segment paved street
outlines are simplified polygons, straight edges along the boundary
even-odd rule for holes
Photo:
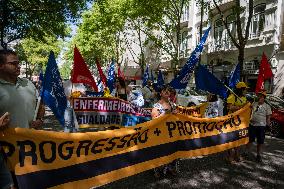
[[[193,159],[184,159],[180,161],[180,172],[177,177],[173,177],[163,178],[159,180],[155,179],[152,171],[149,171],[111,183],[99,188],[102,189],[133,189],[131,188],[140,189],[153,189],[188,188],[250,188],[254,189],[261,188],[265,188],[269,189],[273,188],[277,189],[284,188],[284,139],[274,138],[266,135],[265,149],[263,155],[263,164],[258,164],[251,158],[241,163],[232,165],[225,163],[223,153],[217,154],[206,157],[200,157]],[[49,130],[53,128],[60,131],[61,129],[51,112],[47,108],[45,120],[45,129]],[[253,153],[255,156],[255,145]]]
[[[185,159],[180,161],[180,172],[178,176],[174,178],[165,178],[158,180],[155,179],[151,170],[128,178],[123,179],[99,188],[104,189],[133,189],[131,188],[140,189],[160,189],[177,188],[179,189],[198,188],[202,189],[207,188],[249,188],[255,189],[260,188],[265,188],[270,189],[275,188],[277,189],[284,188],[284,139],[271,138],[269,135],[267,137],[265,145],[265,150],[263,158],[263,164],[258,164],[253,160],[255,159],[247,160],[239,164],[233,165],[226,164],[223,159],[224,155],[220,154],[212,155],[208,157],[202,157],[194,159]]]

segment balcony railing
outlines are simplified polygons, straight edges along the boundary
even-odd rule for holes
[[[235,47],[232,41],[231,40],[223,39],[221,40],[214,40],[208,43],[208,53],[218,52],[219,51],[223,51],[234,50],[235,48]]]
[[[230,3],[234,1],[235,0],[220,0],[222,1],[218,1],[216,2],[218,6],[222,9],[222,6],[224,6],[228,3]],[[213,9],[215,8],[215,6],[213,2],[213,0],[210,4],[210,8]]]

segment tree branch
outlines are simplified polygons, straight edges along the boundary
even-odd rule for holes
[[[226,29],[232,41],[237,48],[240,48],[240,46],[237,42],[237,41],[233,36],[231,32],[228,27],[227,22],[225,22],[225,18],[219,6],[217,5],[216,0],[213,0],[213,2],[218,11],[218,12],[221,17],[222,22]]]
[[[242,32],[242,28],[240,14],[240,0],[236,0],[236,16],[237,32],[238,36],[239,44],[241,47],[244,45],[244,38]]]
[[[253,0],[249,0],[249,14],[246,26],[245,35],[244,42],[246,45],[249,35],[251,21],[253,14]]]
[[[179,12],[179,8],[176,3],[177,3],[177,0],[168,0],[172,6],[174,10],[173,13],[178,13],[174,15],[178,15],[180,11]]]
[[[130,46],[130,45],[127,40],[127,37],[124,31],[123,32],[124,38],[126,39],[125,42],[128,49],[132,57],[134,62],[139,65],[140,65],[138,61],[137,63],[134,56],[138,57],[137,56],[137,55],[134,51]]]

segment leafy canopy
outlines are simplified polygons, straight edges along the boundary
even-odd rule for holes
[[[18,39],[31,38],[40,40],[44,40],[44,36],[53,35],[62,37],[66,35],[65,30],[67,22],[71,22],[78,18],[78,17],[82,11],[86,6],[87,0],[73,1],[75,0],[32,0],[34,1],[26,0],[0,0],[0,22],[1,46],[6,47],[8,43]]]

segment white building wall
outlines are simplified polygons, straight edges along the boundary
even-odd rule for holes
[[[253,89],[256,82],[258,74],[259,64],[263,52],[265,52],[270,61],[275,75],[274,84],[268,88],[281,88],[278,83],[284,83],[277,80],[281,77],[284,81],[283,70],[283,52],[278,51],[281,40],[283,21],[284,17],[283,15],[284,9],[283,0],[254,0],[254,5],[258,5],[262,3],[266,4],[264,13],[265,19],[263,31],[255,34],[250,33],[250,37],[245,50],[245,61],[244,68],[247,75],[246,81],[250,83]],[[208,12],[204,14],[203,32],[210,24],[212,28],[206,43],[202,56],[202,63],[208,64],[210,70],[212,70],[217,77],[221,79],[229,75],[234,66],[237,62],[238,50],[229,39],[224,28],[222,30],[222,37],[221,42],[216,41],[214,36],[216,35],[215,26],[216,19],[220,18],[216,10],[215,11],[215,16],[213,10],[213,17],[209,17]],[[200,10],[197,5],[196,1],[190,1],[188,9],[188,18],[183,20],[182,23],[184,27],[183,31],[188,31],[187,46],[187,50],[182,59],[182,64],[184,64],[199,41]],[[223,0],[221,4],[219,4],[222,10],[226,10],[223,15],[227,16],[232,13],[231,7],[235,0]],[[150,62],[156,63],[159,62],[164,67],[170,68],[170,59],[166,56],[156,57],[156,62],[152,57]],[[242,18],[245,24],[248,16],[248,9],[243,13]],[[248,0],[241,0],[241,6],[248,7]],[[166,80],[171,81],[173,75],[166,75]],[[146,56],[151,56],[151,51],[147,50]],[[211,2],[211,7],[214,8],[213,1],[207,0]],[[279,94],[279,90],[275,90],[275,94]],[[209,66],[213,64],[213,69]],[[130,59],[132,57],[126,56]]]

